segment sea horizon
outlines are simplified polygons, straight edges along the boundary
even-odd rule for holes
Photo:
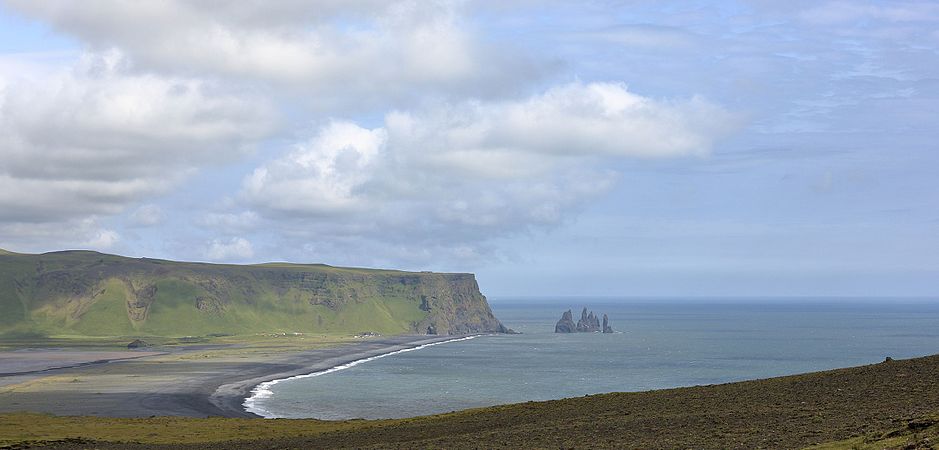
[[[888,301],[893,302],[907,302],[914,303],[939,301],[939,296],[889,295],[865,296],[839,295],[739,295],[717,296],[653,295],[486,295],[490,304],[509,303],[533,303],[560,304],[566,302],[584,299],[599,303],[640,303],[651,302],[690,303],[699,303],[714,302],[719,303],[756,302],[780,303],[830,301],[834,303],[841,302],[879,303]]]

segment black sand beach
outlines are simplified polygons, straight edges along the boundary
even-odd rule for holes
[[[245,411],[242,405],[252,388],[261,382],[319,371],[357,360],[425,344],[453,339],[447,336],[395,336],[375,338],[314,350],[265,354],[240,355],[237,349],[227,348],[223,355],[216,356],[206,347],[144,353],[130,352],[111,352],[105,359],[100,352],[56,350],[0,353],[0,412],[39,412],[60,415],[86,415],[114,417],[182,416],[191,417],[258,417]],[[43,353],[55,364],[41,363]]]

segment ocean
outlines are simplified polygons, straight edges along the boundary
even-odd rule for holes
[[[582,298],[574,299],[491,299],[492,310],[505,325],[523,333],[519,335],[490,335],[440,344],[366,361],[319,376],[282,381],[270,387],[270,397],[253,399],[253,411],[266,417],[338,419],[410,417],[492,405],[563,398],[618,391],[636,391],[730,382],[875,363],[890,357],[900,359],[939,353],[939,299],[926,300],[856,299],[639,299]],[[554,334],[554,326],[564,310],[573,309],[575,322],[584,306],[600,315],[607,314],[616,333]]]

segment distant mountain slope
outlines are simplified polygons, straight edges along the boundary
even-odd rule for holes
[[[206,335],[212,333],[242,334],[264,332],[335,332],[424,333],[451,334],[506,331],[491,311],[472,274],[413,273],[400,271],[340,268],[323,265],[305,265],[280,263],[242,266],[130,258],[87,251],[67,251],[33,255],[0,251],[0,336],[28,333],[110,336],[139,335],[164,336]]]

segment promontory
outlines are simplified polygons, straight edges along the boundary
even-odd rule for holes
[[[22,254],[0,251],[0,336],[84,335],[89,336],[190,336],[276,332],[293,333],[323,333],[438,334],[443,335],[509,331],[495,318],[472,273],[407,272],[390,270],[342,268],[318,264],[273,263],[252,265],[225,265],[124,257],[88,251],[66,251],[38,254]]]

